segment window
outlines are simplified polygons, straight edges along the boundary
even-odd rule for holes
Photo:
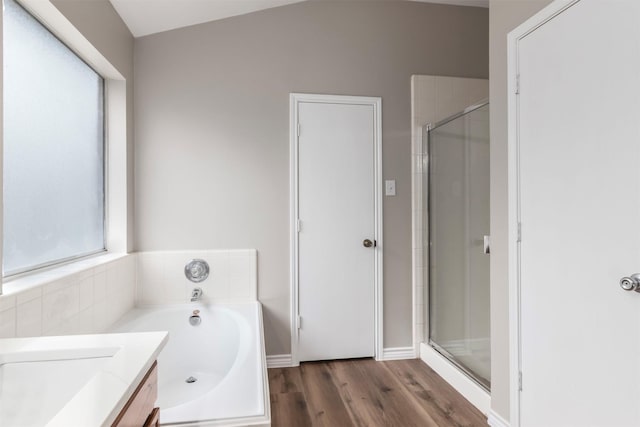
[[[104,79],[13,0],[4,0],[4,117],[3,204],[4,213],[3,236],[3,275],[10,275],[105,250],[104,127]]]

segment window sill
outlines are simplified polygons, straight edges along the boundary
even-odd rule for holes
[[[2,284],[2,295],[6,296],[22,292],[80,273],[96,268],[102,267],[106,269],[106,264],[130,255],[126,253],[103,253],[98,255],[71,262],[60,266],[57,266],[35,272],[26,273],[13,277],[5,278]]]

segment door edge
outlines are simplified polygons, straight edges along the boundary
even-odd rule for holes
[[[521,394],[522,384],[521,361],[521,324],[520,317],[521,313],[520,288],[520,235],[519,230],[520,216],[519,131],[519,42],[528,35],[582,0],[556,0],[522,23],[507,35],[507,103],[508,193],[508,279],[509,363],[509,422],[512,427],[521,427]]]

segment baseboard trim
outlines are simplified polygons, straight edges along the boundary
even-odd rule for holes
[[[488,418],[487,423],[492,427],[510,427],[510,423],[493,411],[491,411],[488,416]]]
[[[397,360],[413,359],[418,358],[413,347],[394,347],[392,348],[387,348],[383,349],[382,361]],[[282,354],[278,355],[266,355],[267,368],[279,368],[296,366],[293,363],[291,354]]]
[[[479,410],[484,414],[489,414],[491,398],[489,393],[463,373],[446,358],[425,343],[420,343],[420,358],[439,375],[460,393],[464,397]]]
[[[275,368],[290,367],[294,366],[292,360],[291,354],[283,354],[279,355],[266,355],[267,368]]]
[[[383,361],[413,359],[417,358],[415,350],[413,346],[409,346],[407,347],[402,347],[384,348],[381,360]]]

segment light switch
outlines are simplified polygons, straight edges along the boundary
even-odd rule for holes
[[[385,183],[385,195],[388,196],[395,196],[396,194],[396,184],[395,180],[386,180]]]

